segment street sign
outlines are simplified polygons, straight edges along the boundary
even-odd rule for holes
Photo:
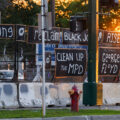
[[[56,44],[46,44],[45,46],[45,50],[46,52],[50,52],[51,54],[51,65],[55,65],[55,51],[54,53],[55,50],[54,49],[56,48]],[[36,62],[37,60],[36,64],[38,65],[42,65],[42,44],[37,44],[36,47],[36,55],[37,53],[36,58]]]

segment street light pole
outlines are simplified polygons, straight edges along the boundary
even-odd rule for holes
[[[52,18],[52,26],[55,27],[55,0],[51,0],[51,6]]]
[[[47,115],[46,114],[46,109],[45,96],[45,4],[44,0],[41,0],[41,11],[42,25],[42,30],[41,28],[42,36],[42,56],[43,64],[42,65],[43,71],[42,74],[43,72],[42,83],[42,104],[43,116]]]
[[[98,41],[99,43],[98,39],[99,27],[99,0],[96,0],[96,83],[98,83],[99,82],[98,77],[98,70],[99,56],[99,48]]]
[[[89,9],[88,24],[88,38],[89,36],[88,41],[88,81],[91,82],[96,82],[96,79],[98,79],[98,0],[89,0]]]
[[[97,89],[96,82],[98,82],[98,9],[99,3],[98,5],[99,0],[89,0],[89,6],[88,23],[88,83],[84,83],[83,86],[83,104],[88,105],[96,105]]]

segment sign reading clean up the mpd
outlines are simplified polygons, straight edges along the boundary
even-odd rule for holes
[[[56,77],[71,76],[83,76],[85,72],[86,66],[86,50],[84,49],[62,49],[58,48],[56,49],[55,50],[56,62],[56,66],[55,73]]]

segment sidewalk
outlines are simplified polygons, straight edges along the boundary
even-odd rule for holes
[[[79,110],[80,109],[94,109],[107,110],[120,110],[120,106],[112,105],[103,105],[101,106],[80,106]]]
[[[94,109],[107,110],[120,110],[120,104],[119,106],[113,105],[109,105],[95,106],[85,106],[83,105],[78,108],[80,109],[84,109],[82,110],[86,109],[84,110],[89,109]],[[38,110],[43,108],[40,107],[39,109],[38,107],[34,108],[28,107],[30,108],[16,108],[10,109],[12,108],[0,109],[1,110],[20,110],[18,109],[23,110],[31,110],[29,109],[34,110]],[[69,107],[59,106],[55,107],[57,106],[53,107],[47,107],[47,109],[72,109]]]

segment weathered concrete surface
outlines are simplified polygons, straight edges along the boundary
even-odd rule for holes
[[[51,105],[58,106],[63,106],[70,105],[70,98],[68,92],[72,87],[75,84],[73,83],[46,83],[46,104],[47,106]],[[35,82],[31,83],[20,83],[19,86],[19,99],[21,107],[42,107],[42,84],[40,83]],[[0,86],[0,108],[17,108],[19,107],[17,99],[17,88],[15,83],[1,83]],[[103,86],[103,105],[109,105],[113,104],[120,103],[120,92],[119,94],[120,88],[120,83],[104,83]],[[83,84],[81,83],[76,83],[77,87],[78,87],[79,91],[83,89]],[[79,102],[80,107],[81,106],[83,105],[82,102],[83,100],[81,95]]]
[[[62,106],[70,105],[70,97],[68,93],[68,92],[72,87],[75,84],[73,83],[62,83],[56,84],[50,83],[46,83],[46,87],[45,91],[46,97],[46,105],[49,106],[49,105]],[[20,100],[22,107],[41,107],[42,105],[42,84],[40,83],[21,83],[20,86]],[[77,86],[80,92],[81,89],[82,91],[82,83],[78,83]],[[82,96],[79,103],[82,104]]]
[[[119,93],[120,89],[120,83],[104,83],[103,86],[103,103],[105,104],[109,104],[107,105],[111,104],[120,103],[120,91]]]
[[[20,102],[22,107],[41,107],[42,105],[42,84],[38,83],[21,83],[20,86]],[[46,84],[45,92],[46,96],[46,103],[47,107],[49,105],[55,105],[55,98],[53,97],[51,97],[50,92],[51,89],[53,89],[49,87],[52,86],[53,86],[54,89],[56,87],[52,85],[54,84],[48,83],[50,84]]]
[[[108,115],[110,116],[106,115],[108,116],[104,116],[100,115],[102,116],[79,116],[67,117],[63,117],[49,118],[26,118],[12,119],[0,119],[1,120],[120,120],[120,115]]]
[[[70,98],[68,92],[72,87],[75,84],[73,83],[56,83],[58,84],[50,83],[46,83],[46,102],[47,106],[50,105],[61,106],[65,106],[70,104]],[[21,83],[20,86],[20,101],[23,107],[41,107],[42,105],[42,96],[41,98],[42,92],[42,84],[40,83]],[[120,83],[104,83],[103,86],[103,104],[105,105],[109,105],[113,104],[120,103],[120,93],[119,95],[120,87]],[[83,85],[82,83],[78,83],[76,84],[79,90],[79,91],[83,89]],[[83,97],[81,96],[79,101],[79,105],[83,105],[82,103],[83,99],[82,99]]]
[[[17,91],[16,84],[14,83],[0,83],[0,108],[17,108],[18,106],[17,96],[17,92],[15,91]]]

